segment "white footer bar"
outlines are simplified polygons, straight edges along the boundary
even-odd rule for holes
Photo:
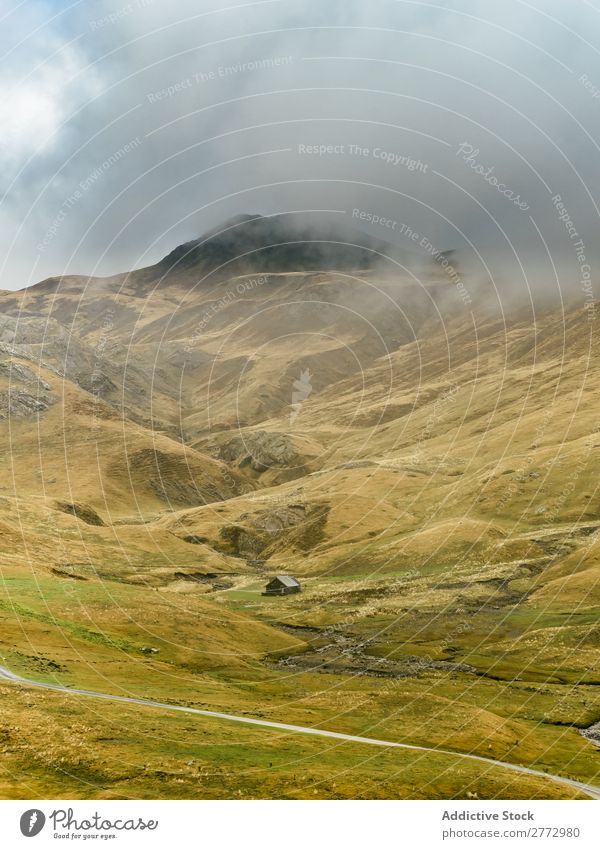
[[[0,846],[10,848],[28,845],[32,847],[79,845],[181,849],[192,847],[259,849],[315,849],[334,846],[343,849],[375,849],[379,847],[460,847],[499,846],[514,847],[543,846],[559,848],[596,849],[600,844],[600,803],[592,801],[355,801],[101,801],[0,801]]]

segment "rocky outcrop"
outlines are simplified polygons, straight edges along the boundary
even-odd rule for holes
[[[24,390],[10,390],[8,391],[0,391],[0,419],[7,419],[13,417],[17,418],[31,416],[46,411],[56,400],[48,393],[42,393],[35,396]]]
[[[587,728],[580,731],[581,735],[594,744],[600,747],[600,721]]]
[[[8,379],[10,383],[17,382],[29,386],[35,386],[40,388],[41,390],[49,392],[52,388],[47,382],[42,379],[29,367],[21,363],[13,361],[4,361],[0,363],[0,376]]]
[[[44,380],[30,367],[12,359],[0,360],[0,415],[0,420],[11,418],[18,418],[36,415],[48,409],[56,400],[51,391],[51,386]],[[1,353],[8,353],[5,349]]]
[[[214,457],[234,467],[249,480],[257,482],[262,486],[272,486],[298,479],[305,476],[318,468],[318,460],[323,450],[314,442],[281,431],[249,430],[237,431],[233,436],[229,433],[215,434],[214,429],[211,437],[200,440],[195,446],[198,450],[209,453]]]
[[[282,433],[273,433],[265,431],[253,431],[233,438],[219,448],[219,458],[227,462],[236,462],[241,467],[248,465],[255,471],[262,472],[274,466],[280,467],[292,465],[298,460],[298,455],[289,436]]]

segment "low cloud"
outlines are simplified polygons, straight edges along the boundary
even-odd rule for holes
[[[0,73],[12,92],[0,106],[5,133],[2,157],[5,196],[0,207],[3,265],[0,286],[13,289],[58,273],[108,274],[152,262],[234,214],[327,209],[332,220],[351,222],[353,208],[365,210],[364,229],[378,237],[377,220],[395,220],[395,247],[418,252],[421,239],[439,252],[456,248],[464,265],[493,289],[583,290],[582,265],[591,280],[598,261],[595,234],[598,224],[597,129],[600,106],[600,82],[593,36],[598,29],[598,13],[590,6],[567,7],[556,0],[536,7],[515,2],[496,8],[465,0],[433,7],[400,3],[316,3],[261,2],[220,7],[214,2],[103,1],[92,3],[30,3],[26,17],[16,11],[5,19],[6,45],[21,42],[3,61]]]

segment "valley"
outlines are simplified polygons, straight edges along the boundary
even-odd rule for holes
[[[580,303],[497,304],[481,283],[470,282],[470,305],[435,263],[416,274],[372,258],[382,245],[374,241],[353,252],[294,242],[280,222],[255,216],[235,219],[197,242],[182,246],[157,265],[109,278],[57,277],[0,298],[0,666],[24,678],[56,685],[422,747],[428,751],[373,749],[356,742],[232,724],[123,703],[101,702],[1,679],[1,796],[8,798],[587,798],[582,789],[459,756],[472,754],[599,787],[600,749],[588,729],[600,721],[600,491],[599,347],[595,324]],[[277,574],[296,576],[303,592],[282,598],[261,595],[268,578]]]

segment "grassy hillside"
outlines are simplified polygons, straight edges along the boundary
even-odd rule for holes
[[[600,506],[596,470],[599,462],[598,335],[580,305],[496,311],[481,293],[466,307],[453,287],[434,272],[418,281],[374,267],[336,269],[261,267],[202,277],[210,258],[194,244],[166,275],[163,265],[108,279],[55,278],[19,293],[0,293],[0,652],[4,666],[31,678],[493,757],[599,784],[600,750],[579,732],[599,721]],[[564,787],[445,756],[379,751],[117,705],[99,705],[6,683],[1,688],[6,711],[0,722],[5,758],[0,794],[5,797],[397,797],[564,798],[574,794]],[[299,576],[303,593],[283,599],[260,595],[269,574]]]

